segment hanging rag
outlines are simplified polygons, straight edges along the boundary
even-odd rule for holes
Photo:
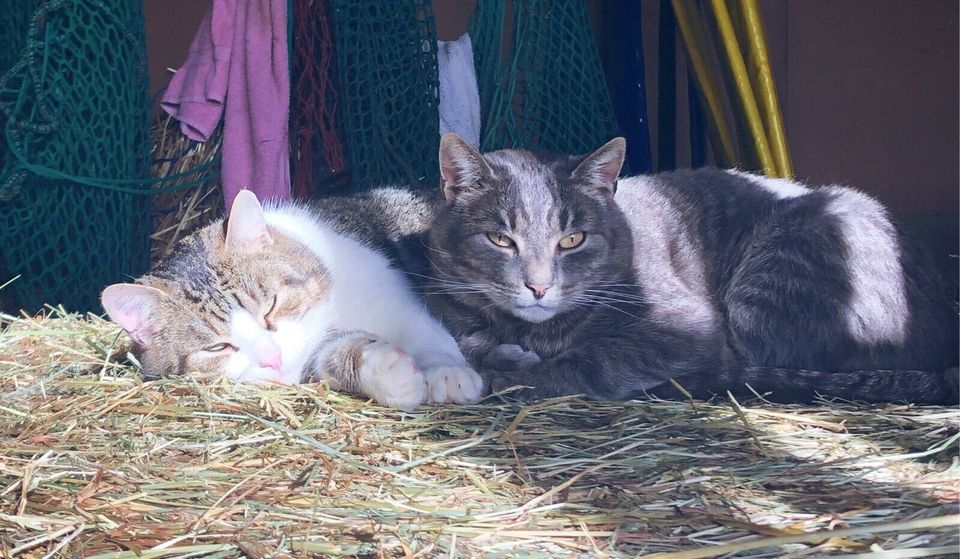
[[[261,200],[290,198],[288,130],[289,90],[286,0],[214,0],[194,38],[186,61],[173,77],[161,101],[162,108],[181,123],[181,131],[191,139],[202,142],[208,140],[223,115],[222,180],[226,208],[230,208],[235,195],[242,189],[251,189]]]
[[[480,132],[480,108],[472,45],[470,35],[466,33],[452,41],[438,41],[438,51],[437,58],[439,74],[439,130],[441,134],[452,132],[456,133],[476,147],[479,146]]]

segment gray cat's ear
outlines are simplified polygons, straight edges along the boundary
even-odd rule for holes
[[[573,172],[572,176],[586,185],[596,190],[606,198],[612,198],[616,191],[618,177],[625,159],[626,142],[624,138],[619,137],[610,141],[584,159]]]
[[[235,197],[227,223],[226,240],[226,246],[228,250],[256,248],[272,242],[272,238],[268,229],[262,206],[254,193],[248,190],[241,190]]]
[[[482,155],[472,145],[456,134],[452,133],[443,134],[440,142],[439,157],[443,193],[448,203],[452,203],[460,195],[482,187],[481,178],[492,174],[491,169]]]
[[[101,295],[101,303],[111,320],[121,326],[136,344],[144,346],[150,343],[151,331],[149,317],[156,305],[159,298],[165,296],[164,292],[156,288],[137,284],[120,283],[108,286]]]

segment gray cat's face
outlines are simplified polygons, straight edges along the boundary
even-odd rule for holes
[[[441,144],[441,168],[448,205],[432,228],[433,260],[438,269],[437,282],[447,287],[440,288],[477,308],[494,306],[521,319],[536,323],[543,322],[588,301],[585,291],[603,279],[603,273],[608,264],[614,239],[607,217],[623,155],[623,141],[615,140],[583,161],[579,158],[559,158],[522,151],[504,150],[482,156],[456,136],[445,136]]]

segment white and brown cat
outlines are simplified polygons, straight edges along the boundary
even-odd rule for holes
[[[408,409],[425,402],[474,402],[481,396],[482,380],[466,361],[453,338],[413,294],[404,275],[393,267],[385,256],[318,217],[309,207],[288,203],[263,209],[254,194],[245,190],[236,197],[228,222],[214,222],[183,240],[174,253],[136,283],[111,285],[103,292],[102,303],[109,316],[131,336],[145,376],[156,377],[196,372],[209,376],[222,375],[239,382],[295,384],[319,379],[327,379],[333,388],[373,398],[381,404]]]

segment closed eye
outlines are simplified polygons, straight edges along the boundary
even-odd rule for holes
[[[275,318],[274,314],[277,310],[278,304],[278,296],[274,295],[272,299],[271,304],[269,308],[263,317],[264,322],[268,330],[272,331],[276,329],[274,324]]]
[[[207,352],[214,353],[229,351],[235,351],[237,348],[233,345],[229,343],[218,343],[205,347],[203,350]]]

